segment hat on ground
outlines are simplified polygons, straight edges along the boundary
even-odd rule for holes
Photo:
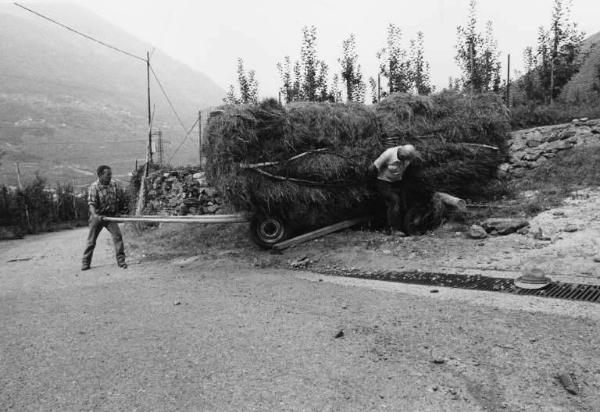
[[[552,281],[549,277],[545,276],[543,271],[539,268],[532,268],[525,271],[525,273],[514,281],[515,286],[524,289],[541,289],[549,285]]]

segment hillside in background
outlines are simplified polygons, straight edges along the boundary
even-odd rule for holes
[[[564,87],[561,96],[569,102],[586,102],[596,100],[600,98],[600,31],[585,40],[582,50],[585,59],[579,71]]]
[[[112,165],[116,176],[124,176],[134,167],[136,159],[144,160],[146,151],[147,127],[146,67],[145,63],[92,42],[31,14],[13,5],[0,5],[0,130],[0,151],[6,152],[0,159],[0,184],[16,184],[15,164],[19,161],[22,174],[29,179],[37,169],[51,181],[73,181],[77,184],[86,184],[93,178],[96,166],[104,163]],[[159,50],[155,50],[151,59],[153,69],[170,98],[185,127],[189,129],[195,121],[198,110],[219,104],[225,92],[206,76],[171,58]],[[87,10],[72,4],[32,4],[31,8],[96,38],[139,56],[143,56],[153,48]],[[185,135],[181,124],[171,110],[157,83],[152,78],[151,85],[154,129],[163,131],[165,158],[171,158]],[[170,161],[174,164],[193,164],[198,162],[197,132],[189,137]]]

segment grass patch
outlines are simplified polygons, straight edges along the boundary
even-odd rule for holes
[[[129,249],[143,260],[170,259],[186,256],[212,255],[224,251],[238,251],[259,248],[250,240],[248,223],[232,224],[212,224],[208,225],[196,224],[178,224],[147,225],[144,229],[137,228],[132,224],[128,224],[123,227],[124,237],[127,241]]]
[[[523,129],[540,126],[544,126],[568,123],[575,118],[600,118],[600,102],[581,104],[577,105],[558,102],[552,105],[547,105],[533,104],[513,106],[511,109],[510,123],[513,130]]]
[[[527,171],[523,177],[502,181],[498,190],[502,196],[483,207],[474,209],[470,215],[469,221],[478,221],[490,217],[517,217],[528,218],[550,209],[559,207],[566,198],[577,196],[577,191],[590,186],[598,186],[600,179],[600,146],[598,147],[576,147],[570,150],[560,152],[556,157],[534,169]]]

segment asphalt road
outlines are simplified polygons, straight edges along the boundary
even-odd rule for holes
[[[336,282],[326,277],[254,266],[224,256],[217,259],[137,263],[131,258],[129,270],[116,268],[107,232],[101,235],[92,270],[81,273],[79,265],[86,229],[26,237],[23,241],[0,241],[0,410],[134,410],[153,411],[176,410],[348,410],[453,411],[507,410],[600,411],[600,331],[598,317],[585,312],[600,310],[600,305],[581,306],[583,312],[564,315],[480,304],[407,293],[399,288],[376,288]],[[580,393],[570,395],[555,376],[568,372],[575,378]]]

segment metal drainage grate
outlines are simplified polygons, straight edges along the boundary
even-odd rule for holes
[[[463,275],[443,273],[414,271],[362,271],[354,269],[324,268],[311,268],[312,271],[320,274],[358,278],[393,282],[433,286],[439,286],[455,288],[502,292],[523,295],[537,296],[600,303],[600,285],[593,285],[553,282],[541,289],[523,289],[514,285],[514,280],[507,278],[498,278],[479,275]]]

